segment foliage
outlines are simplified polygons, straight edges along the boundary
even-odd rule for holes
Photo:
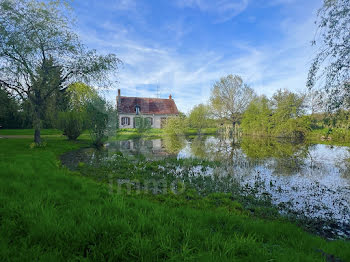
[[[168,118],[164,127],[164,132],[168,135],[183,135],[186,129],[186,122],[183,117],[176,116],[178,117],[172,117]]]
[[[87,103],[86,107],[87,121],[87,125],[93,145],[97,147],[102,147],[105,142],[109,136],[116,136],[116,122],[117,114],[115,109],[104,99],[100,97],[96,97]]]
[[[57,90],[52,93],[52,94],[47,100],[45,103],[45,108],[43,116],[42,127],[45,128],[58,128],[59,126],[59,121],[58,123],[59,116],[59,112],[63,112],[68,110],[69,98],[69,94],[66,92],[62,92],[58,90]]]
[[[209,106],[202,104],[198,104],[200,105],[195,106],[191,111],[188,118],[189,127],[198,129],[198,133],[201,133],[202,129],[208,127],[210,123],[210,110]]]
[[[238,122],[251,101],[254,97],[254,92],[248,85],[244,83],[241,77],[236,75],[229,75],[222,78],[214,84],[213,88],[211,92],[210,101],[212,112],[216,118],[229,121],[234,125]]]
[[[20,111],[20,106],[17,100],[16,99],[1,88],[0,89],[0,126],[3,128],[18,128],[22,127],[22,117],[19,111]]]
[[[59,126],[62,131],[63,131],[63,135],[67,136],[69,140],[75,140],[81,135],[84,130],[86,123],[86,117],[85,113],[76,111],[69,111],[65,112],[60,112],[59,115]]]
[[[151,128],[151,123],[149,118],[141,116],[134,118],[135,124],[136,129],[139,134],[142,134]]]
[[[80,42],[77,35],[72,29],[72,14],[64,1],[41,1],[35,0],[31,1],[23,0],[14,1],[4,0],[0,2],[0,84],[3,88],[16,92],[23,100],[27,98],[33,109],[33,124],[36,131],[34,137],[35,143],[40,143],[40,130],[46,105],[50,97],[57,91],[64,91],[74,82],[78,80],[92,81],[101,85],[108,82],[108,74],[118,68],[119,60],[112,54],[102,56],[97,54],[95,50],[87,50]]]
[[[296,94],[285,90],[278,90],[273,96],[271,100],[270,100],[263,96],[253,99],[243,116],[242,123],[242,129],[244,134],[250,134],[262,136],[270,136],[294,138],[304,138],[311,129],[311,122],[312,118],[308,116],[304,116],[304,102],[305,96]]]
[[[285,121],[291,118],[296,118],[301,116],[304,112],[304,102],[305,96],[296,94],[287,90],[283,90],[279,89],[273,96],[271,100],[272,105],[274,110],[274,114],[275,122]]]
[[[314,59],[309,71],[308,80],[307,84],[310,89],[314,87],[317,81],[322,81],[325,96],[322,100],[326,100],[330,111],[338,108],[350,106],[350,85],[349,81],[350,77],[350,10],[350,0],[324,0],[322,8],[319,10],[317,23],[319,32],[318,31],[319,38],[314,40],[313,44],[319,47],[318,53]]]
[[[69,109],[71,110],[78,111],[82,112],[86,110],[86,105],[90,102],[91,102],[98,97],[98,94],[96,90],[92,87],[84,83],[80,82],[77,82],[70,85],[67,90],[68,95],[69,99]]]
[[[311,127],[311,122],[309,117],[307,116],[302,116],[304,117],[296,118],[291,118],[278,124],[276,124],[273,130],[274,136],[279,137],[289,138],[304,139],[306,136],[311,130],[310,125]]]
[[[180,150],[184,148],[186,141],[183,135],[167,135],[162,137],[164,145],[164,146],[167,152],[174,154],[178,154],[180,151]]]
[[[241,126],[243,133],[247,134],[260,135],[269,135],[271,128],[271,119],[272,111],[269,100],[265,96],[261,96],[253,99],[244,113]]]

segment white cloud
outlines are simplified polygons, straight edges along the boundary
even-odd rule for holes
[[[114,101],[117,88],[121,88],[124,95],[154,97],[156,93],[155,86],[160,85],[162,97],[166,97],[171,93],[176,101],[179,109],[186,112],[195,105],[208,100],[211,87],[219,78],[229,74],[239,74],[255,89],[258,94],[265,94],[270,96],[278,89],[283,88],[298,91],[304,88],[309,65],[313,55],[310,43],[314,29],[313,19],[311,18],[307,21],[301,22],[297,20],[286,19],[280,23],[281,39],[277,42],[271,42],[264,46],[258,46],[254,43],[244,42],[233,42],[231,50],[187,50],[185,54],[179,50],[177,43],[170,46],[145,38],[140,39],[128,25],[123,25],[107,22],[101,24],[105,30],[101,31],[88,29],[81,33],[84,42],[91,47],[103,52],[113,52],[125,63],[118,74],[118,84],[111,87],[110,99]],[[166,29],[171,30],[179,35],[175,38],[181,39],[182,35],[188,33],[192,28],[186,28],[186,23],[181,19],[172,24],[165,25]],[[214,5],[208,1],[198,0],[192,0],[186,4],[198,5],[204,11]],[[220,1],[221,4],[229,1]]]
[[[192,8],[197,8],[201,11],[209,14],[214,15],[216,23],[221,23],[230,20],[234,17],[241,13],[247,8],[248,4],[248,0],[219,0],[215,1],[209,0],[178,0],[177,5],[181,8],[189,7]]]

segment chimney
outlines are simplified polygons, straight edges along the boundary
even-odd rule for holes
[[[118,110],[121,103],[121,92],[119,88],[118,90],[118,95],[116,101],[117,110]]]
[[[169,97],[170,101],[172,99],[172,95],[170,93]]]

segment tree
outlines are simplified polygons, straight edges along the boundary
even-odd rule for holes
[[[314,87],[317,82],[322,80],[323,88],[327,97],[329,110],[337,109],[343,106],[350,106],[350,96],[350,12],[350,0],[324,0],[323,6],[318,12],[318,18],[317,22],[319,31],[318,38],[314,40],[313,44],[319,47],[318,53],[314,59],[309,71],[307,85],[310,89]]]
[[[18,102],[13,96],[9,95],[6,91],[1,88],[0,89],[0,127],[5,128],[20,128],[22,124],[21,117],[19,112],[20,108],[20,106]]]
[[[75,111],[68,111],[66,112],[60,112],[58,116],[59,120],[59,128],[63,131],[63,135],[67,136],[69,140],[75,140],[81,135],[84,130],[86,118],[85,119],[85,115],[83,112]]]
[[[304,113],[305,107],[304,103],[305,97],[305,95],[299,95],[289,91],[280,89],[273,96],[271,100],[272,105],[274,109],[274,113],[275,121],[278,122],[282,122],[291,118],[295,118],[299,117]]]
[[[270,101],[264,96],[262,96],[253,99],[246,110],[243,115],[242,123],[242,127],[243,133],[247,134],[262,135],[269,135],[271,130],[271,122],[272,110],[270,105]]]
[[[272,125],[274,135],[278,137],[282,137],[303,138],[309,130],[311,125],[310,119],[307,117],[302,117],[305,112],[305,104],[304,106],[305,95],[299,95],[289,91],[279,89],[273,96],[271,100],[272,106],[273,106]]]
[[[183,117],[177,116],[175,117],[171,117],[166,120],[166,123],[164,127],[164,130],[166,134],[171,136],[178,135],[184,135],[185,130],[186,128],[186,124]]]
[[[108,74],[117,69],[120,61],[114,54],[98,55],[95,50],[87,50],[81,43],[77,35],[72,29],[73,22],[71,13],[65,2],[61,1],[17,0],[0,0],[0,86],[15,93],[23,99],[29,100],[33,110],[33,124],[35,131],[34,139],[35,143],[41,143],[40,131],[45,107],[49,98],[58,90],[63,93],[73,82],[81,81],[97,83],[101,86],[108,84]]]
[[[110,104],[103,98],[98,96],[89,101],[86,106],[86,114],[88,115],[87,120],[87,127],[89,131],[92,142],[95,147],[99,148],[103,146],[105,141],[108,139],[108,136],[116,136],[116,125],[117,113],[114,107]]]
[[[80,82],[77,82],[70,85],[67,90],[68,95],[69,99],[69,103],[68,107],[70,110],[79,111],[81,112],[86,110],[86,107],[88,103],[93,101],[98,98],[98,92],[92,87],[84,83]]]
[[[190,127],[195,128],[197,128],[199,133],[200,133],[203,128],[208,127],[209,123],[210,110],[208,106],[203,104],[199,104],[192,109],[189,115],[188,119]]]
[[[249,104],[254,97],[254,91],[248,85],[244,83],[241,77],[236,75],[229,75],[222,78],[214,84],[214,86],[211,92],[210,103],[214,116],[220,119],[226,120],[231,122],[234,128]]]

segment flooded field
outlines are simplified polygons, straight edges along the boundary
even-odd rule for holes
[[[76,167],[80,161],[94,165],[99,162],[113,159],[116,152],[121,153],[132,161],[154,161],[170,159],[199,159],[217,163],[213,165],[206,165],[196,164],[184,167],[180,165],[166,165],[166,160],[159,168],[164,171],[163,175],[181,179],[202,193],[215,192],[231,193],[239,185],[242,194],[252,194],[259,198],[267,198],[279,209],[281,213],[292,214],[302,218],[329,222],[321,224],[339,237],[350,238],[350,148],[346,147],[272,140],[273,139],[258,139],[244,138],[239,141],[211,136],[199,136],[190,138],[179,137],[149,140],[138,139],[134,140],[110,142],[104,151],[100,152],[93,149],[84,149],[66,154],[62,158],[63,163],[72,168]]]

